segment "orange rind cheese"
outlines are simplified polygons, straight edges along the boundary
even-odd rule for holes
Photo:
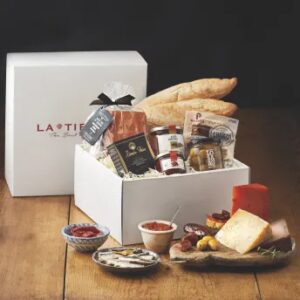
[[[232,206],[231,215],[233,215],[238,209],[242,209],[254,214],[267,221],[269,220],[269,190],[266,186],[256,183],[251,184],[243,185],[233,187],[233,193]]]

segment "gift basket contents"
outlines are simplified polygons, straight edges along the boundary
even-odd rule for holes
[[[130,86],[115,82],[105,86],[97,99],[90,103],[96,108],[87,119],[80,133],[83,140],[81,147],[103,165],[125,180],[136,180],[155,177],[184,176],[201,172],[217,172],[235,167],[236,163],[234,153],[239,120],[231,117],[237,109],[236,105],[222,99],[232,91],[237,83],[237,78],[223,79],[199,79],[189,83],[183,83],[159,92],[134,105],[134,92]],[[120,272],[135,272],[151,270],[160,264],[159,254],[168,253],[172,262],[195,267],[200,267],[212,265],[234,267],[250,267],[279,265],[288,263],[295,252],[295,241],[290,235],[286,221],[282,219],[275,222],[269,222],[269,191],[266,186],[256,183],[233,186],[232,193],[231,210],[227,211],[220,207],[218,212],[204,211],[199,202],[199,212],[207,215],[206,224],[199,224],[187,219],[183,229],[185,233],[179,242],[172,242],[175,232],[179,229],[176,223],[176,218],[183,206],[184,202],[168,220],[163,220],[156,215],[151,220],[141,220],[136,225],[136,231],[140,232],[144,247],[126,247],[108,248],[102,247],[110,233],[109,229],[104,226],[92,224],[72,224],[62,229],[62,234],[68,243],[78,251],[95,251],[92,257],[95,263],[106,270]]]
[[[238,120],[230,117],[237,109],[235,104],[218,99],[230,93],[237,83],[237,78],[230,79],[203,79],[188,83],[181,84],[162,91],[143,100],[136,105],[132,105],[134,91],[129,86],[118,83],[111,83],[103,89],[97,100],[92,101],[91,105],[95,105],[96,109],[89,117],[80,133],[83,140],[82,147],[88,151],[107,167],[120,176],[126,178],[157,177],[178,174],[208,171],[230,167],[234,166],[234,150],[238,125]]]

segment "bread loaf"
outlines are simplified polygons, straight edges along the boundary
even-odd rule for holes
[[[139,107],[143,107],[163,104],[172,103],[179,101],[184,101],[197,98],[207,99],[210,98],[215,99],[219,99],[229,94],[233,90],[237,83],[237,78],[226,79],[212,78],[206,79],[201,79],[186,83],[182,83],[168,88],[146,98],[136,105]]]
[[[185,113],[187,111],[210,112],[217,114],[217,115],[230,116],[237,110],[237,106],[235,104],[215,99],[190,99],[192,100],[181,101],[173,103],[169,103],[151,106],[147,106],[143,107],[147,117],[147,122],[152,124],[159,125],[163,125],[174,124],[182,126],[184,125]]]

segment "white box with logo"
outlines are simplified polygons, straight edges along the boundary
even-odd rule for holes
[[[80,141],[79,130],[87,117],[95,107],[88,106],[102,91],[104,85],[113,81],[121,82],[132,86],[138,101],[146,96],[147,64],[140,54],[134,51],[111,51],[109,52],[69,52],[47,53],[13,53],[7,55],[6,106],[5,176],[12,195],[19,196],[73,194],[74,184],[74,145]]]
[[[232,168],[186,174],[180,174],[157,178],[123,179],[115,174],[78,145],[76,145],[75,156],[75,204],[84,212],[97,223],[108,226],[111,231],[111,236],[123,245],[138,243],[142,242],[140,233],[136,225],[142,221],[156,219],[170,220],[178,205],[182,207],[175,222],[179,226],[174,238],[179,238],[183,233],[182,229],[184,224],[191,222],[205,224],[207,214],[225,209],[230,211],[232,198],[232,187],[236,185],[249,184],[250,168],[236,159]]]

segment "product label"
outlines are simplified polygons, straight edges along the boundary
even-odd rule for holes
[[[206,149],[207,161],[208,169],[215,169],[216,167],[215,151],[212,149],[208,149],[207,151]]]
[[[93,145],[98,141],[100,137],[108,127],[111,123],[113,120],[111,114],[106,110],[101,107],[100,106],[93,114],[89,119],[80,132],[80,136],[90,144]]]
[[[238,127],[239,122],[237,119],[221,116],[206,112],[199,113],[194,111],[188,111],[186,115],[184,127],[184,133],[183,133],[185,142],[188,144],[191,138],[193,125],[197,125],[199,128],[199,135],[207,136],[221,143],[223,158],[225,166],[231,166],[234,157],[234,153],[236,138]]]
[[[232,130],[228,127],[224,125],[220,125],[216,126],[210,130],[209,136],[215,140],[220,141],[222,144],[222,146],[227,146],[231,145],[234,141],[235,140],[235,136]]]
[[[162,161],[160,162],[161,166],[161,171],[164,172],[171,169],[185,169],[185,167],[183,159],[181,157],[177,157],[177,160],[175,165],[174,162],[172,162],[171,158],[167,158],[169,157],[160,160]]]
[[[158,135],[157,137],[158,147],[158,153],[162,153],[167,152],[174,150],[177,150],[183,153],[184,153],[184,146],[183,135],[179,134],[166,134],[162,135]]]
[[[144,134],[140,134],[135,136],[122,140],[108,146],[108,152],[111,157],[114,164],[117,170],[119,175],[122,176],[126,173],[131,172],[135,174],[142,174],[149,170],[149,168],[154,168],[155,162],[151,151],[145,136]]]

